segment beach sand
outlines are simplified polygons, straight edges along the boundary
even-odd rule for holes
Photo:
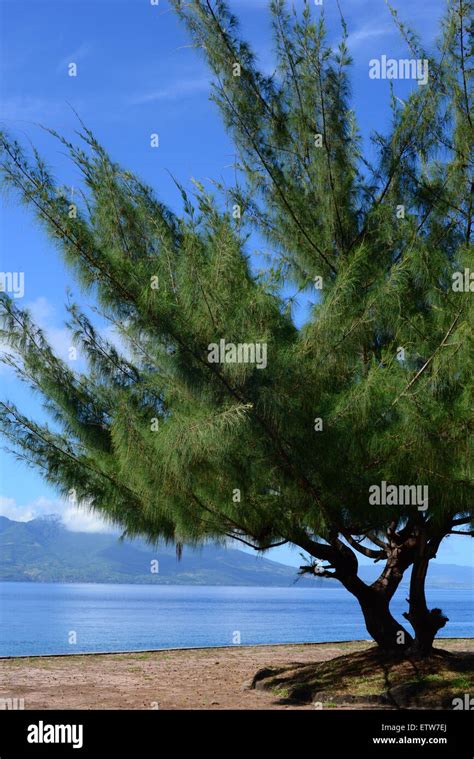
[[[286,704],[274,693],[262,690],[253,690],[248,687],[257,671],[262,668],[324,661],[345,654],[370,648],[373,644],[362,641],[343,643],[245,646],[215,648],[171,650],[120,654],[96,654],[0,659],[0,698],[22,698],[26,709],[249,709],[312,709],[311,705]],[[452,651],[474,652],[474,639],[444,639],[437,641],[437,647]]]

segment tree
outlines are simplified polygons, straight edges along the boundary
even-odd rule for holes
[[[436,56],[429,57],[416,37],[394,16],[414,58],[429,61],[429,78],[402,102],[392,93],[392,122],[389,135],[373,134],[371,163],[364,154],[351,107],[346,22],[337,51],[327,44],[323,20],[305,3],[302,13],[291,15],[282,0],[270,3],[278,69],[272,77],[259,72],[249,46],[240,38],[237,22],[221,0],[173,1],[214,74],[213,94],[239,151],[239,181],[229,190],[218,184],[215,198],[198,182],[192,196],[179,184],[184,210],[179,216],[157,200],[152,190],[114,162],[82,123],[79,147],[55,132],[83,176],[83,193],[75,205],[56,192],[56,183],[37,152],[29,159],[18,144],[3,134],[1,168],[4,183],[31,208],[50,233],[84,289],[96,296],[99,312],[112,324],[123,348],[104,334],[75,303],[69,302],[70,328],[88,361],[87,374],[76,371],[57,357],[29,315],[4,294],[2,337],[11,348],[4,360],[42,396],[55,421],[52,427],[29,419],[10,402],[3,402],[2,430],[20,456],[41,470],[48,481],[124,527],[126,534],[184,543],[234,539],[261,551],[288,542],[300,547],[309,557],[300,572],[335,578],[358,599],[369,633],[382,649],[429,653],[436,633],[448,621],[440,609],[428,609],[424,591],[427,569],[443,539],[454,532],[472,536],[472,479],[470,475],[472,336],[469,327],[472,303],[468,264],[472,218],[472,134],[466,37],[467,2],[459,0],[448,7]],[[412,568],[407,619],[414,629],[413,637],[390,613],[390,602],[407,568]],[[273,248],[267,270],[256,274],[248,255],[248,235],[254,226]],[[299,330],[292,319],[292,304],[300,292],[318,296],[306,324]],[[369,586],[359,578],[357,553],[382,563],[379,579]],[[294,295],[285,299],[282,288],[292,283]]]

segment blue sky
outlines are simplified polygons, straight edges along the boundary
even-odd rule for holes
[[[204,63],[165,0],[155,6],[148,0],[36,0],[26,5],[15,0],[0,0],[3,51],[0,63],[0,87],[1,125],[21,141],[29,139],[39,147],[60,183],[73,186],[77,176],[58,145],[36,125],[41,123],[71,137],[78,124],[71,105],[118,162],[137,173],[155,188],[160,198],[176,209],[180,204],[179,194],[167,171],[187,186],[193,176],[206,184],[213,178],[232,183],[234,149],[213,103],[209,102],[209,75]],[[70,341],[64,326],[64,300],[67,286],[81,302],[70,273],[64,267],[54,247],[24,208],[17,207],[12,200],[3,198],[0,228],[1,270],[25,272],[25,294],[20,304],[29,306],[38,322],[45,328],[58,353],[66,358]],[[404,57],[408,54],[383,0],[339,0],[349,29],[349,43],[354,60],[353,73],[354,104],[364,140],[374,128],[383,130],[388,120],[388,82],[368,79],[368,60],[382,56]],[[28,519],[43,513],[60,512],[71,529],[102,529],[99,519],[64,505],[35,472],[5,453],[0,472],[0,512],[12,518]],[[229,4],[239,17],[246,37],[252,42],[263,70],[272,71],[272,48],[265,0],[231,0]],[[431,46],[445,4],[439,0],[393,0],[402,18],[422,34],[426,46]],[[0,370],[1,395],[14,401],[34,417],[42,414],[39,401],[17,383],[9,370]],[[472,552],[468,538],[449,539],[438,555],[443,562],[473,563]],[[338,40],[338,14],[336,0],[323,0],[330,41]],[[298,564],[298,554],[281,548],[271,558]],[[150,134],[160,135],[160,148],[150,148]],[[396,91],[401,96],[412,83],[398,82]],[[77,77],[68,76],[69,63],[77,64]],[[301,320],[305,305],[295,316]]]

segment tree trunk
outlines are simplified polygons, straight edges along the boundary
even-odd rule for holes
[[[358,600],[361,607],[368,632],[381,649],[388,652],[395,652],[399,653],[405,650],[412,645],[413,641],[411,636],[397,620],[392,615],[389,608],[391,598],[387,598],[386,594],[381,594],[370,588],[367,593],[364,593]]]
[[[381,576],[373,585],[369,586],[356,575],[339,576],[338,578],[347,590],[357,598],[363,614],[367,630],[379,647],[386,652],[402,652],[413,644],[412,637],[392,615],[390,611],[390,603],[394,593],[404,573],[393,574],[393,562],[386,562],[390,567],[385,569]]]
[[[412,654],[423,657],[429,656],[432,650],[434,638],[439,630],[449,621],[439,608],[428,609],[425,593],[425,584],[430,558],[422,545],[419,556],[414,562],[411,575],[409,599],[409,611],[404,613],[404,617],[409,621],[415,632],[415,638],[409,650]]]
[[[384,568],[377,580],[370,587],[357,578],[339,578],[346,588],[357,598],[362,611],[368,632],[381,649],[388,652],[403,652],[413,644],[412,636],[392,615],[390,611],[390,603],[403,577],[404,572],[413,559],[411,546],[403,551],[393,543],[388,552]]]
[[[401,581],[404,572],[413,559],[411,550],[402,551],[394,544],[388,554],[384,569],[378,579],[372,585],[368,585],[358,577],[358,562],[355,553],[339,539],[337,535],[332,536],[330,545],[316,543],[300,533],[298,537],[298,544],[316,558],[329,562],[333,572],[323,572],[323,576],[335,577],[357,599],[361,608],[368,633],[383,651],[400,653],[413,644],[412,637],[390,613],[390,602]]]

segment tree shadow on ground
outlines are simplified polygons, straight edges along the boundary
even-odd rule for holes
[[[259,670],[253,678],[251,688],[273,691],[278,698],[277,704],[314,704],[316,708],[346,707],[361,708],[387,708],[448,709],[453,708],[452,699],[467,695],[474,690],[474,654],[462,652],[452,653],[436,648],[428,659],[417,659],[401,654],[384,655],[378,648],[344,655],[327,661],[308,664],[300,662],[294,662],[284,666]]]

